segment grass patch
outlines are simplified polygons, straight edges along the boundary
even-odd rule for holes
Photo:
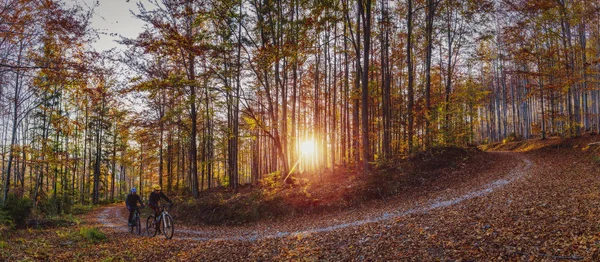
[[[106,235],[97,228],[96,227],[92,228],[86,227],[82,227],[79,231],[80,236],[92,243],[96,243],[98,242],[105,241],[106,239]]]
[[[8,245],[5,241],[1,240],[0,241],[0,249],[3,249],[8,247]]]

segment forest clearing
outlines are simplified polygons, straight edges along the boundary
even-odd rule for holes
[[[426,260],[481,261],[531,260],[537,261],[576,260],[590,261],[597,260],[600,253],[600,161],[600,147],[589,144],[599,140],[598,136],[587,136],[579,139],[552,139],[515,142],[490,147],[490,152],[469,153],[468,159],[448,162],[431,172],[427,179],[399,184],[399,194],[383,198],[361,201],[335,212],[323,210],[230,226],[216,225],[200,225],[182,213],[193,213],[199,211],[189,209],[180,202],[172,213],[176,222],[175,236],[170,241],[161,236],[151,237],[129,233],[126,226],[127,211],[122,203],[99,206],[75,219],[76,225],[44,227],[13,231],[5,228],[2,233],[6,238],[0,242],[0,259],[9,261],[32,260],[162,261],[208,261],[337,260],[422,261]],[[87,237],[80,232],[96,228],[103,238]],[[332,189],[349,182],[345,181],[331,181],[321,185]],[[336,198],[321,204],[335,207],[345,200]],[[307,187],[287,189],[298,191],[316,189]]]

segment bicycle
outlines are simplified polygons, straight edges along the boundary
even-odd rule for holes
[[[166,209],[164,205],[159,206],[160,212],[157,218],[153,215],[148,216],[146,226],[146,230],[149,236],[154,237],[159,231],[163,233],[167,240],[173,238],[174,228],[174,224],[173,219]]]
[[[142,234],[141,233],[141,221],[140,217],[139,208],[135,208],[133,212],[132,220],[130,222],[129,227],[129,231],[130,233],[134,233],[135,230],[138,235]]]

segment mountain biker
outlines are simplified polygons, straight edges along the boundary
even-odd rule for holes
[[[133,213],[135,209],[138,209],[137,202],[138,204],[138,201],[143,209],[144,205],[140,197],[137,193],[137,191],[135,187],[133,187],[127,197],[125,202],[126,206],[129,211],[129,214],[128,223],[130,227],[132,225],[132,221]]]
[[[172,207],[174,205],[173,204],[171,200],[161,191],[161,187],[158,185],[153,185],[154,191],[150,194],[148,202],[148,206],[154,210],[155,216],[157,218],[160,213],[160,211],[158,207],[158,204],[161,198],[165,199]]]

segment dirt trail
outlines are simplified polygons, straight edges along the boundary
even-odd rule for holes
[[[366,224],[387,221],[414,214],[428,213],[433,210],[454,206],[470,199],[482,197],[499,190],[508,185],[526,177],[532,167],[533,163],[522,154],[518,153],[501,152],[489,154],[500,156],[510,156],[508,166],[513,167],[507,172],[495,173],[481,183],[469,184],[461,188],[449,188],[444,191],[430,197],[407,202],[406,200],[393,200],[386,204],[367,211],[356,212],[352,210],[343,213],[328,215],[318,223],[312,220],[298,223],[283,223],[265,222],[250,226],[226,228],[220,227],[190,227],[179,225],[175,219],[175,231],[174,238],[201,241],[247,241],[251,242],[268,239],[303,236],[318,233],[325,233],[347,228],[358,227]],[[109,229],[115,232],[126,232],[126,212],[124,206],[110,206],[101,211],[96,218],[101,227]]]

